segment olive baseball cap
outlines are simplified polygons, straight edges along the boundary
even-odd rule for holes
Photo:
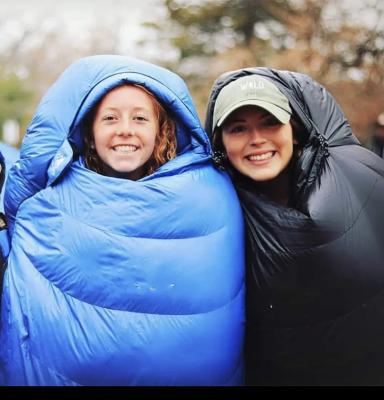
[[[213,116],[213,131],[216,127],[220,127],[226,118],[234,111],[241,107],[248,105],[253,105],[258,106],[266,110],[276,117],[281,123],[285,124],[289,122],[292,112],[287,97],[270,81],[258,75],[247,75],[229,83],[220,92],[216,100]]]

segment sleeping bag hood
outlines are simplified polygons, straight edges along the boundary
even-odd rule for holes
[[[212,117],[216,98],[223,87],[241,76],[256,74],[270,80],[287,96],[295,117],[304,126],[303,151],[296,166],[291,207],[280,206],[257,193],[251,180],[241,179],[233,173],[234,181],[245,215],[247,234],[247,331],[246,337],[247,379],[249,384],[302,385],[338,384],[343,385],[384,384],[384,253],[384,161],[360,145],[340,108],[328,91],[309,77],[303,74],[266,68],[248,68],[223,74],[214,84],[207,109],[206,130],[212,136]]]

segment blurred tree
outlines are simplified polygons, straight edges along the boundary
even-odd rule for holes
[[[384,106],[384,25],[384,0],[341,0],[337,2],[329,0],[151,0],[151,21],[145,24],[149,28],[143,33],[138,56],[145,58],[176,71],[186,79],[202,117],[205,113],[205,103],[214,79],[224,71],[254,65],[296,70],[310,75],[328,87],[342,106],[357,134],[365,141],[369,126],[383,110]],[[28,18],[30,13],[25,13],[22,20],[19,15],[0,15],[0,81],[7,81],[12,74],[22,83],[25,91],[33,93],[30,103],[24,110],[24,119],[28,119],[33,112],[39,98],[70,62],[79,57],[99,53],[109,53],[122,54],[121,49],[137,32],[137,26],[130,23],[126,13],[121,12],[121,7],[109,7],[107,14],[101,1],[98,15],[96,4],[89,11],[92,15],[88,22],[82,21],[80,30],[73,31],[72,24],[53,8],[49,11],[42,6],[37,18]],[[125,45],[124,53],[132,55],[132,47]],[[130,8],[123,0],[119,5]],[[79,17],[74,11],[73,18]]]
[[[305,0],[296,4],[294,13],[287,13],[281,17],[285,27],[294,40],[294,46],[284,49],[280,49],[269,56],[268,61],[271,65],[286,69],[296,70],[308,74],[326,86],[340,103],[350,122],[355,133],[363,142],[367,142],[372,122],[384,108],[384,40],[384,2],[380,0],[362,0],[358,3],[349,1],[334,2],[330,0]]]
[[[87,27],[77,33],[71,32],[71,23],[59,14],[55,14],[51,9],[42,7],[37,13],[38,18],[29,18],[25,15],[21,16],[16,13],[6,16],[0,14],[0,135],[4,120],[14,119],[20,124],[20,128],[23,135],[38,103],[47,89],[72,61],[78,58],[90,55],[104,53],[118,53],[118,46],[120,38],[120,31],[115,27],[120,25],[125,16],[115,13],[101,16],[90,21]]]
[[[193,2],[181,0],[165,0],[165,5],[169,14],[169,31],[172,35],[171,40],[180,51],[181,60],[191,56],[213,55],[226,49],[241,44],[250,45],[255,37],[254,27],[257,22],[276,19],[273,11],[274,7],[281,7],[287,3],[280,0],[230,0]],[[161,31],[167,30],[167,26],[156,25]]]
[[[264,22],[264,30],[271,31],[277,28],[282,28],[279,24],[281,17],[281,11],[289,12],[292,8],[287,0],[218,0],[214,1],[204,0],[189,1],[185,0],[163,0],[167,14],[166,18],[160,22],[147,22],[146,26],[155,29],[159,34],[156,38],[157,44],[168,43],[179,51],[175,64],[179,64],[194,58],[200,59],[215,56],[237,46],[248,46],[253,47],[253,42],[258,41],[265,42],[265,38],[258,37],[255,32],[256,23]]]
[[[33,98],[32,96],[32,92],[25,88],[25,83],[18,77],[14,74],[13,74],[0,78],[0,128],[3,127],[4,121],[11,119],[17,121],[21,127],[24,127],[30,116],[25,112],[29,107]]]
[[[153,29],[158,34],[153,39],[156,43],[156,47],[160,49],[159,56],[152,59],[155,63],[162,64],[182,75],[187,81],[195,100],[200,116],[204,115],[205,103],[213,81],[222,71],[252,65],[261,65],[269,50],[271,40],[277,38],[280,33],[280,41],[284,44],[284,27],[281,23],[281,16],[284,12],[288,13],[292,8],[288,0],[197,0],[193,1],[181,0],[162,0],[167,14],[158,22],[150,21],[145,23],[146,27]],[[143,45],[149,40],[144,38]]]
[[[326,86],[334,94],[346,113],[357,135],[364,140],[368,132],[368,126],[384,106],[384,67],[384,4],[383,0],[362,0],[358,2],[347,0],[336,2],[332,0],[224,0],[217,1],[201,0],[192,1],[176,0],[164,0],[167,16],[165,22],[146,24],[160,33],[156,39],[159,47],[168,45],[178,50],[175,57],[166,65],[185,77],[197,103],[200,115],[204,115],[205,104],[212,81],[224,71],[255,65],[294,70],[308,74]],[[368,106],[362,114],[359,98]],[[164,51],[162,57],[155,61],[165,63]]]

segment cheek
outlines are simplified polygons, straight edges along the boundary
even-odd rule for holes
[[[160,146],[161,144],[159,141],[158,136],[159,136],[157,132],[154,136],[153,131],[149,132],[151,133],[148,133],[146,141],[146,145],[148,149],[152,153],[154,150],[156,146]]]
[[[287,154],[292,154],[293,152],[293,146],[295,142],[291,130],[286,129],[279,132],[275,137],[275,144],[283,151]]]
[[[96,123],[94,123],[92,127],[92,131],[93,137],[95,144],[97,143],[101,143],[103,140],[105,136],[105,129],[103,129],[103,127]]]
[[[292,159],[293,155],[293,142],[291,139],[287,139],[287,140],[282,141],[280,146],[281,150],[281,153],[284,159],[287,163]]]
[[[93,138],[95,146],[95,147],[97,151],[101,149],[105,146],[106,140],[105,141],[105,136],[102,131],[98,130],[100,129],[95,129],[93,132]]]
[[[235,137],[228,136],[224,136],[223,139],[223,145],[224,149],[228,155],[231,154],[235,153],[238,151],[239,145],[239,141],[234,138]]]
[[[236,162],[239,158],[239,152],[235,150],[233,148],[228,151],[226,151],[227,157],[229,161],[235,164],[236,164]]]
[[[242,158],[242,145],[239,141],[235,140],[229,140],[223,142],[224,148],[228,158],[230,162],[234,163],[241,158]]]

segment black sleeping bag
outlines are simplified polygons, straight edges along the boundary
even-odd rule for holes
[[[247,68],[222,75],[214,84],[207,111],[206,130],[212,136],[212,117],[215,101],[220,90],[231,81],[245,75],[256,74],[271,80],[288,98],[296,118],[302,122],[306,132],[303,152],[296,166],[294,182],[294,192],[290,207],[281,206],[268,200],[257,193],[251,181],[232,174],[243,208],[247,229],[247,332],[245,353],[246,359],[247,384],[270,385],[384,385],[384,160],[360,145],[338,105],[328,91],[306,75],[264,68]]]

